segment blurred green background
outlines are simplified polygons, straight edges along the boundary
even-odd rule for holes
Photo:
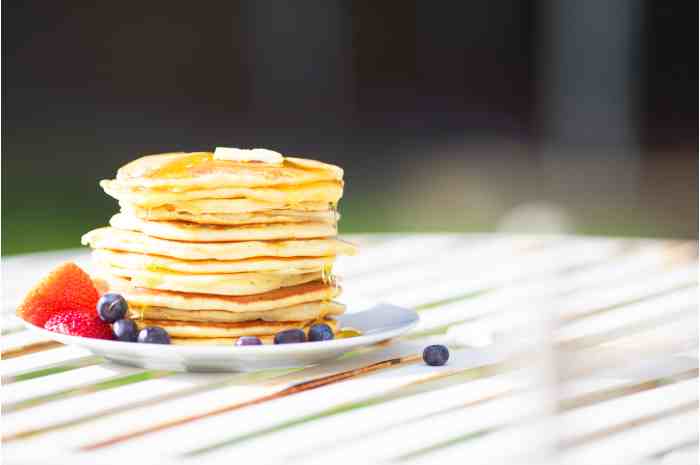
[[[207,150],[218,146],[263,147],[338,163],[346,169],[346,193],[341,205],[341,232],[426,231],[505,232],[562,232],[610,235],[697,238],[698,217],[697,48],[686,32],[696,30],[697,5],[692,2],[630,1],[554,2],[514,1],[434,3],[428,2],[301,2],[293,6],[267,0],[256,2],[228,2],[205,8],[162,1],[141,3],[5,2],[2,162],[2,255],[77,246],[82,233],[105,224],[118,206],[98,188],[97,180],[112,177],[119,166],[143,154],[183,150]]]

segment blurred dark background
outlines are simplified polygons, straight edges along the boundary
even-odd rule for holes
[[[346,169],[347,190],[341,207],[343,232],[404,231],[492,231],[557,232],[664,237],[697,237],[698,211],[697,2],[637,1],[483,1],[479,2],[321,1],[287,2],[265,0],[254,2],[3,2],[2,254],[78,246],[81,233],[105,223],[118,206],[98,188],[97,180],[111,177],[120,165],[143,154],[183,150],[207,150],[216,146],[263,147],[338,163]]]

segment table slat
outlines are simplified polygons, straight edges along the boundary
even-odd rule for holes
[[[359,237],[362,247],[359,256],[340,258],[334,270],[343,277],[344,297],[354,312],[379,300],[418,308],[422,322],[406,337],[387,346],[376,346],[318,367],[247,374],[196,374],[153,371],[114,365],[79,348],[46,346],[47,338],[25,330],[11,314],[32,280],[64,260],[87,260],[86,249],[26,255],[3,259],[3,301],[0,373],[3,383],[3,456],[11,462],[34,463],[50,456],[72,463],[120,463],[133,456],[144,462],[173,463],[321,463],[396,459],[408,464],[445,463],[517,463],[652,463],[674,456],[680,460],[697,458],[698,377],[697,242],[542,236],[433,234]],[[421,349],[428,343],[450,343],[452,357],[446,367],[429,367],[420,362]]]

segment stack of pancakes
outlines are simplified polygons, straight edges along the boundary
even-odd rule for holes
[[[265,343],[272,343],[275,333],[290,328],[308,329],[313,323],[324,322],[337,331],[333,316],[343,313],[344,307],[332,300],[341,293],[331,273],[336,255],[355,253],[354,246],[336,238],[338,216],[336,207],[343,190],[343,171],[339,167],[311,160],[281,156],[274,162],[223,158],[209,152],[152,155],[140,158],[119,169],[115,180],[105,180],[100,183],[105,192],[119,200],[121,212],[112,217],[109,227],[99,228],[84,235],[82,241],[93,248],[92,256],[96,277],[108,291],[121,293],[129,301],[130,315],[139,327],[158,326],[168,331],[174,344],[234,343],[240,336],[257,336]]]

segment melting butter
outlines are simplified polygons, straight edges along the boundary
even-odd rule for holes
[[[221,160],[241,162],[258,162],[279,165],[284,162],[284,157],[278,152],[262,148],[246,149],[219,147],[217,147],[214,152],[214,158],[217,160]]]

